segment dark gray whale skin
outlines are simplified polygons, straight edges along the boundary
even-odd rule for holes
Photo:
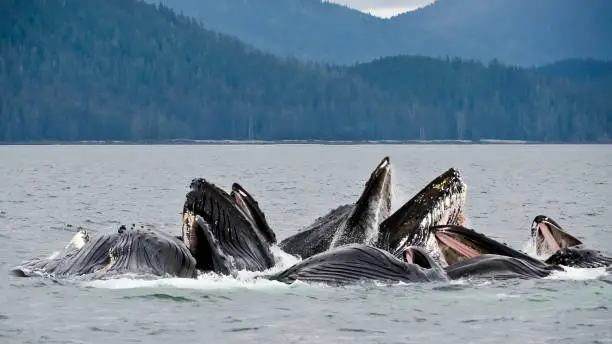
[[[91,279],[100,279],[128,273],[138,275],[183,277],[196,278],[196,262],[186,246],[177,238],[153,229],[133,229],[127,230],[122,226],[119,232],[97,236],[80,248],[75,248],[59,253],[56,257],[32,259],[12,269],[13,274],[21,277],[40,276],[50,276],[58,278],[85,276]]]
[[[268,226],[265,218],[258,205],[246,191],[239,184],[234,184],[231,195],[203,178],[195,178],[190,185],[190,190],[187,194],[183,209],[182,239],[196,260],[198,270],[205,272],[211,271],[222,274],[233,274],[239,270],[262,271],[270,268],[276,264],[270,247],[276,242],[275,234]]]
[[[387,218],[380,223],[378,238],[375,246],[386,250],[397,256],[408,246],[425,246],[430,238],[430,227],[438,225],[456,225],[461,223],[462,215],[467,187],[463,181],[460,170],[451,168],[435,178],[423,188],[413,197]]]
[[[372,229],[377,232],[379,223],[389,215],[391,208],[391,169],[389,157],[385,157],[377,166],[366,183],[359,199],[354,203],[340,206],[332,210],[327,214],[316,219],[311,225],[299,232],[281,241],[279,247],[287,253],[298,256],[304,259],[333,248],[349,244],[369,244],[367,232]],[[378,213],[378,223],[374,220]],[[371,239],[375,241],[375,236]]]
[[[278,273],[267,278],[289,284],[299,281],[309,283],[319,283],[336,286],[355,284],[366,281],[375,281],[385,283],[420,283],[455,280],[464,278],[479,279],[491,279],[502,280],[514,278],[526,279],[547,277],[553,272],[563,270],[557,266],[545,264],[533,264],[529,261],[518,258],[492,254],[485,254],[463,260],[457,263],[442,268],[427,252],[424,248],[412,246],[407,248],[404,252],[404,261],[384,250],[372,246],[359,244],[350,244],[314,255]]]
[[[520,278],[524,279],[533,278],[543,278],[548,276],[555,271],[563,270],[558,267],[553,265],[539,264],[533,264],[529,261],[518,258],[492,254],[485,254],[470,258],[448,266],[444,268],[449,277],[454,280],[464,278],[483,278],[500,280],[501,279]]]
[[[545,261],[547,264],[568,266],[568,267],[585,268],[612,267],[612,257],[605,254],[598,250],[590,249],[579,247],[566,247],[558,250]]]
[[[418,283],[434,281],[442,281],[447,279],[446,275],[442,269],[436,268],[424,268],[415,264],[409,264],[395,257],[388,252],[375,247],[361,244],[349,244],[320,253],[301,261],[285,270],[269,277],[269,279],[291,284],[297,280],[309,283],[322,283],[332,285],[343,285],[352,284],[364,281],[373,281],[395,283],[399,282],[410,283]]]
[[[287,253],[299,256],[304,259],[325,251],[329,248],[334,235],[339,227],[344,225],[348,217],[354,209],[354,205],[349,205],[343,205],[331,211],[326,215],[317,219],[309,226],[305,229],[281,241],[279,247]]]

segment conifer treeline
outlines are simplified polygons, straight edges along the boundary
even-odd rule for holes
[[[156,7],[132,0],[6,0],[0,6],[6,20],[0,25],[0,141],[190,139],[256,139],[261,140],[306,139],[339,140],[476,139],[486,138],[561,141],[596,141],[609,139],[612,127],[611,73],[609,64],[595,61],[575,61],[539,69],[521,69],[493,63],[486,65],[469,61],[408,57],[387,58],[349,68],[305,63],[264,54],[234,39],[205,30],[194,22],[164,7]]]

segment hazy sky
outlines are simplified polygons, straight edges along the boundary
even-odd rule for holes
[[[435,0],[329,0],[330,2],[334,2],[346,5],[380,17],[388,17],[424,6],[434,1]]]

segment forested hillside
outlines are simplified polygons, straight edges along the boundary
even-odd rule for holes
[[[349,68],[311,64],[282,59],[262,53],[231,38],[205,30],[191,20],[163,7],[159,8],[133,0],[5,0],[0,5],[4,18],[0,26],[0,141],[190,139],[258,139],[262,140],[303,139],[341,140],[472,139],[486,138],[567,141],[587,141],[608,140],[612,127],[612,99],[609,86],[610,73],[594,80],[584,75],[587,66],[567,74],[563,66],[545,70],[512,68],[497,64],[485,65],[475,62],[414,57],[387,58]],[[584,60],[579,63],[596,66],[600,62]]]
[[[358,11],[320,0],[145,0],[152,3],[164,3],[180,12],[198,19],[205,28],[232,35],[253,46],[283,56],[294,56],[301,59],[343,64],[366,62],[385,56],[398,55],[418,55],[443,58],[447,56],[478,60],[487,63],[494,59],[509,64],[531,67],[571,58],[590,58],[612,60],[612,0],[438,0],[426,7],[385,20],[364,14]]]

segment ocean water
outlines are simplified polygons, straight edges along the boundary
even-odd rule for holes
[[[148,281],[129,279],[85,282],[13,277],[8,270],[22,261],[63,249],[79,226],[98,233],[115,231],[120,224],[143,223],[179,235],[181,209],[190,179],[201,176],[229,190],[232,182],[240,182],[259,202],[280,241],[338,205],[355,201],[371,171],[385,155],[390,157],[393,165],[394,209],[400,206],[432,179],[450,167],[460,168],[468,185],[466,225],[519,249],[530,250],[527,243],[531,221],[538,214],[548,215],[592,247],[612,252],[612,212],[609,201],[612,191],[612,147],[601,145],[228,145],[80,146],[0,146],[0,343],[175,343],[198,342],[228,343],[249,342],[283,343],[451,343],[612,343],[612,277],[602,269],[573,269],[546,279],[505,281],[467,280],[442,283],[385,286],[361,285],[340,288],[299,283],[289,285],[255,279],[253,273],[243,273],[236,279],[205,274],[196,280],[168,279]],[[290,265],[295,261],[279,252],[279,265]]]

